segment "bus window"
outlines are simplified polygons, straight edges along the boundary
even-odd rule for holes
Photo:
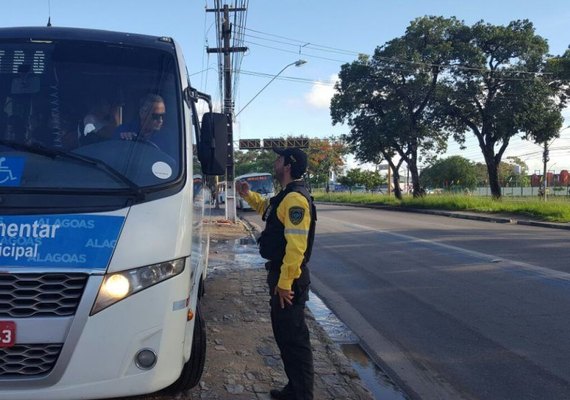
[[[244,180],[248,183],[251,190],[260,194],[265,198],[270,198],[274,196],[275,192],[272,175],[269,173],[252,173],[235,177],[235,182]],[[236,204],[237,208],[242,209],[251,209],[248,203],[243,199],[236,192]]]
[[[226,199],[226,183],[224,180],[223,182],[219,182],[216,187],[216,200],[218,204],[224,204]]]
[[[182,171],[181,158],[183,138],[179,111],[182,92],[178,76],[176,55],[171,51],[102,41],[54,40],[41,43],[16,41],[12,43],[2,43],[2,66],[0,70],[0,106],[8,121],[20,121],[3,139],[2,151],[23,152],[26,157],[26,167],[19,186],[23,191],[36,189],[60,191],[64,189],[99,191],[160,186],[178,180]],[[161,120],[155,123],[150,111],[144,121],[140,110],[149,106],[142,103],[151,96],[161,101]],[[115,129],[132,132],[136,135],[136,140],[121,140]],[[53,158],[42,156],[41,152],[66,153],[54,163]],[[81,161],[81,157],[87,157],[101,164]],[[99,167],[103,164],[113,169],[113,173]]]

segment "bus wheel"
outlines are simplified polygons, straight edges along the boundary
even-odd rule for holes
[[[205,292],[205,283],[203,279],[201,279],[199,284],[198,295],[198,299],[200,299],[204,296]]]
[[[191,354],[190,358],[184,366],[180,376],[174,383],[165,390],[169,394],[176,394],[183,391],[186,391],[196,386],[199,382],[202,375],[205,364],[206,352],[206,329],[205,322],[202,315],[200,304],[198,302],[196,310],[196,318],[194,327]]]

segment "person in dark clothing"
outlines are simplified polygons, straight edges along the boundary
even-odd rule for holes
[[[302,179],[307,167],[307,155],[299,148],[281,148],[273,150],[279,155],[274,164],[275,176],[284,189],[274,197],[268,200],[250,190],[246,181],[237,182],[238,192],[256,211],[263,215],[266,226],[258,241],[261,256],[268,260],[266,267],[268,274],[267,280],[270,294],[271,319],[274,336],[280,351],[285,371],[290,382],[283,388],[270,390],[271,397],[280,400],[313,400],[313,360],[308,327],[305,320],[305,304],[308,299],[310,279],[308,266],[315,234],[316,212],[312,199]]]

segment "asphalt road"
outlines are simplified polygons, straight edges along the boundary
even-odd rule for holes
[[[374,359],[391,373],[412,397],[424,399],[568,399],[570,393],[570,232],[562,230],[475,221],[428,215],[337,206],[319,205],[318,229],[311,264],[313,288],[327,304],[359,337]],[[250,212],[244,216],[262,226],[260,218]]]

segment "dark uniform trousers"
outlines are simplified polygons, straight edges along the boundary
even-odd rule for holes
[[[305,319],[305,304],[308,299],[309,284],[299,284],[298,280],[294,281],[293,286],[294,296],[292,305],[285,304],[285,308],[281,308],[279,296],[274,294],[279,276],[279,270],[273,270],[269,268],[271,263],[267,262],[269,271],[267,280],[270,292],[271,320],[274,337],[279,348],[287,377],[289,381],[289,387],[294,395],[291,400],[313,400],[313,382],[314,378],[313,365],[313,359],[308,328]]]

